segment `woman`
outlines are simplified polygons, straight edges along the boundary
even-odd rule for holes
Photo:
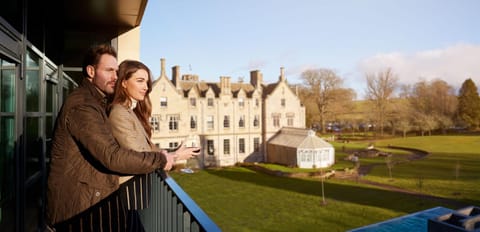
[[[113,100],[110,109],[109,118],[111,125],[113,134],[121,146],[138,151],[149,151],[157,149],[151,142],[151,127],[149,121],[151,114],[151,102],[149,96],[152,86],[152,81],[150,71],[147,66],[138,61],[130,60],[125,60],[119,65],[118,74]],[[150,200],[151,182],[152,174],[143,174],[145,175],[127,176],[121,176],[119,180],[123,185],[122,194],[129,210],[129,225],[131,231],[143,230],[143,226],[139,220],[138,214],[136,210],[147,208]],[[198,147],[194,148],[188,148],[182,145],[175,153],[177,160],[186,159],[190,158],[194,155],[198,155]],[[145,219],[142,214],[142,218]]]
[[[113,134],[122,147],[129,148],[138,151],[148,151],[156,148],[150,143],[151,131],[151,127],[148,120],[151,113],[151,104],[149,96],[152,84],[149,68],[139,61],[127,60],[119,64],[118,77],[116,82],[114,95],[112,103],[110,107],[109,119],[112,126]],[[125,182],[133,176],[122,176],[120,179],[120,184]]]

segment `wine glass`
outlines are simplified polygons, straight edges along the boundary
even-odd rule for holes
[[[190,134],[192,135],[189,135],[185,138],[184,143],[186,147],[200,147],[200,143],[200,139],[198,135]],[[187,170],[184,171],[194,172],[190,169],[193,168],[198,168],[198,160],[196,156],[195,157],[190,159],[186,160],[185,166]],[[200,148],[199,149],[194,152],[200,152]]]

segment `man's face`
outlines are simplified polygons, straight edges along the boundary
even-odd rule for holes
[[[90,77],[89,80],[102,91],[106,94],[109,95],[114,93],[114,89],[117,78],[117,73],[118,67],[117,60],[113,55],[105,54],[101,56],[98,64],[95,66],[88,66],[88,73]]]

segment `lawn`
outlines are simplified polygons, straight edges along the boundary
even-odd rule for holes
[[[252,171],[246,167],[229,167],[198,171],[192,174],[172,172],[171,175],[223,231],[343,231],[374,223],[436,206],[442,206],[455,209],[453,205],[423,197],[418,197],[402,193],[390,191],[352,181],[330,179],[325,182],[325,196],[327,204],[322,206],[321,182],[314,178],[298,178],[278,177]],[[374,142],[377,148],[391,144],[397,146],[412,147],[429,151],[431,155],[422,160],[397,164],[393,169],[393,181],[390,180],[385,164],[384,158],[369,158],[369,161],[361,161],[363,165],[367,163],[377,164],[370,173],[362,178],[448,198],[462,200],[465,205],[472,204],[479,205],[480,193],[478,189],[480,177],[480,153],[474,149],[480,145],[480,137],[457,136],[441,137],[432,136],[401,139],[392,139]],[[346,143],[346,150],[366,146],[369,142]],[[403,151],[390,150],[400,161],[409,155]],[[347,156],[340,150],[343,144],[334,144],[337,150],[337,156]],[[350,165],[347,161],[341,167]]]
[[[471,204],[480,205],[480,163],[480,136],[426,136],[422,137],[412,137],[404,139],[392,139],[377,141],[376,145],[380,147],[389,145],[400,146],[420,149],[431,153],[424,159],[400,164],[393,167],[392,171],[393,181],[388,178],[385,178],[388,171],[385,165],[381,166],[376,166],[365,178],[373,181],[392,184],[407,189],[411,189],[438,196],[457,199]]]

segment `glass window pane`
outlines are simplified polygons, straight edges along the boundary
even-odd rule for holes
[[[25,231],[38,231],[38,230],[35,225],[39,225],[39,217],[38,213],[41,212],[41,207],[38,202],[42,202],[42,194],[38,194],[42,192],[42,183],[41,181],[37,181],[27,189],[26,190],[25,205],[26,209],[24,215],[25,215],[24,220],[25,227]]]
[[[27,68],[37,67],[38,69],[39,65],[39,56],[38,56],[34,53],[30,51],[28,51],[27,54],[27,64],[26,62]]]
[[[0,117],[0,181],[0,202],[4,202],[5,199],[12,197],[14,190],[14,175],[14,161],[15,123],[14,116],[4,117]]]
[[[28,70],[26,74],[26,108],[27,112],[38,112],[39,110],[39,92],[40,84],[39,71],[37,70]]]
[[[39,135],[39,126],[40,118],[36,117],[26,117],[26,126],[25,130],[26,138],[26,144],[25,148],[26,152],[26,165],[27,177],[28,177],[40,170],[40,166],[39,159],[43,151],[42,146],[43,141]]]
[[[45,121],[46,139],[47,137],[46,144],[46,150],[47,148],[46,155],[48,157],[50,157],[51,142],[53,141],[53,135],[54,123],[53,116],[47,116],[45,117]]]
[[[6,60],[0,59],[0,64],[3,68],[8,67],[15,67],[15,63],[10,62]]]
[[[46,112],[53,112],[54,98],[54,90],[55,84],[52,82],[48,82],[47,80],[46,91]]]
[[[0,92],[0,111],[3,112],[14,112],[15,106],[15,70],[2,70],[1,72],[0,83],[1,87]],[[1,67],[4,68],[4,66]]]

